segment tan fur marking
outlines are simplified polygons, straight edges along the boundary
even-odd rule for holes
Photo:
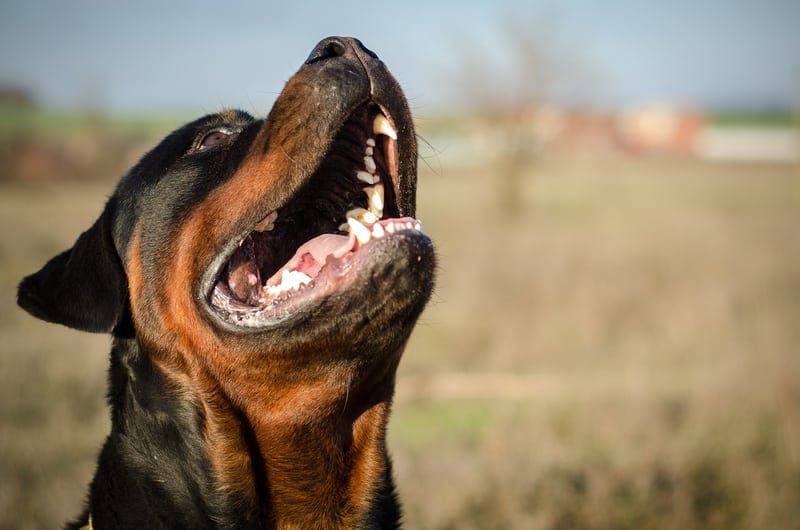
[[[263,128],[235,175],[210,193],[175,230],[173,239],[153,269],[164,273],[145,282],[141,257],[141,226],[135,232],[128,262],[134,320],[147,323],[149,349],[162,355],[153,361],[171,382],[202,408],[206,418],[205,433],[207,454],[223,488],[257,502],[254,473],[265,473],[269,482],[271,520],[281,528],[352,528],[369,509],[376,487],[381,483],[384,470],[383,438],[389,407],[384,403],[374,406],[350,425],[340,417],[348,386],[330,382],[352,380],[346,368],[331,368],[327,374],[314,374],[292,385],[282,378],[286,366],[269,361],[269,352],[252,350],[235,340],[224,340],[207,322],[195,301],[202,266],[211,262],[221,243],[233,233],[236,223],[243,219],[257,223],[268,199],[280,204],[299,187],[299,174],[292,153],[302,128],[289,126],[282,131],[271,131],[273,145],[265,152],[269,137]],[[265,470],[256,469],[243,430],[253,429]]]
[[[353,465],[347,486],[347,497],[357,510],[357,514],[366,513],[375,493],[375,486],[381,483],[386,464],[385,457],[381,450],[385,434],[385,426],[388,419],[388,404],[380,403],[360,416],[353,425],[353,445],[351,450]],[[354,526],[358,520],[352,520]]]
[[[127,263],[127,273],[131,307],[134,312],[134,319],[136,316],[136,311],[138,308],[142,293],[141,251],[141,228],[138,224],[134,229],[129,251],[129,257]]]
[[[199,313],[194,298],[195,280],[201,272],[198,264],[210,261],[218,243],[230,234],[232,223],[257,207],[267,189],[277,184],[267,175],[281,175],[287,158],[274,156],[258,163],[244,164],[250,169],[240,169],[229,181],[212,192],[177,229],[170,253],[161,257],[163,276],[157,283],[144,284],[142,276],[141,251],[141,230],[138,226],[132,242],[128,266],[133,314],[137,321],[152,320],[157,329],[148,336],[156,351],[165,352],[164,357],[152,360],[176,387],[195,394],[205,411],[207,447],[210,460],[226,489],[252,497],[254,490],[252,462],[242,435],[242,426],[215,378],[211,374],[211,368],[223,366],[227,361],[221,357],[223,347],[220,339]],[[230,349],[224,353],[231,355],[245,355],[253,352],[237,352]],[[243,197],[253,197],[252,203],[243,201]],[[156,314],[149,318],[154,308]],[[152,329],[149,322],[145,329]]]

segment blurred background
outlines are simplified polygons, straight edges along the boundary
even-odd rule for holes
[[[14,305],[16,282],[68,246],[99,214],[117,179],[162,136],[189,119],[232,106],[263,117],[283,85],[319,39],[332,34],[358,36],[388,64],[409,95],[420,137],[419,215],[437,246],[441,263],[437,292],[416,330],[402,363],[389,439],[408,529],[599,529],[800,528],[800,138],[797,117],[800,101],[800,4],[794,1],[548,2],[511,0],[373,3],[354,2],[46,1],[4,0],[0,7],[0,529],[54,528],[78,512],[109,422],[104,397],[109,339],[35,321]]]

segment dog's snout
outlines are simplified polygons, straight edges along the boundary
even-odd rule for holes
[[[324,39],[316,45],[309,55],[305,63],[310,64],[322,60],[348,56],[349,55],[360,55],[365,54],[375,59],[378,58],[376,54],[364,46],[358,39],[347,37],[338,37],[332,36]]]

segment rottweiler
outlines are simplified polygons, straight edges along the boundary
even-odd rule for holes
[[[68,528],[123,529],[398,528],[401,518],[385,439],[400,354],[435,285],[435,256],[432,244],[415,218],[417,147],[407,99],[381,60],[354,38],[330,37],[321,41],[286,85],[264,120],[233,109],[206,116],[173,131],[122,177],[95,223],[69,248],[19,283],[18,304],[37,318],[82,330],[112,334],[108,395],[112,428],[101,450],[84,511]]]

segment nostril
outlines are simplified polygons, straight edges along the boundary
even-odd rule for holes
[[[329,37],[319,42],[311,52],[305,63],[308,64],[324,59],[339,57],[343,56],[346,51],[346,44],[340,39],[336,37]]]
[[[376,53],[365,47],[361,41],[357,39],[352,39],[355,43],[361,50],[374,59],[379,59],[378,55]]]
[[[330,56],[340,56],[344,55],[345,51],[345,45],[339,41],[333,40],[328,43],[327,48]]]

